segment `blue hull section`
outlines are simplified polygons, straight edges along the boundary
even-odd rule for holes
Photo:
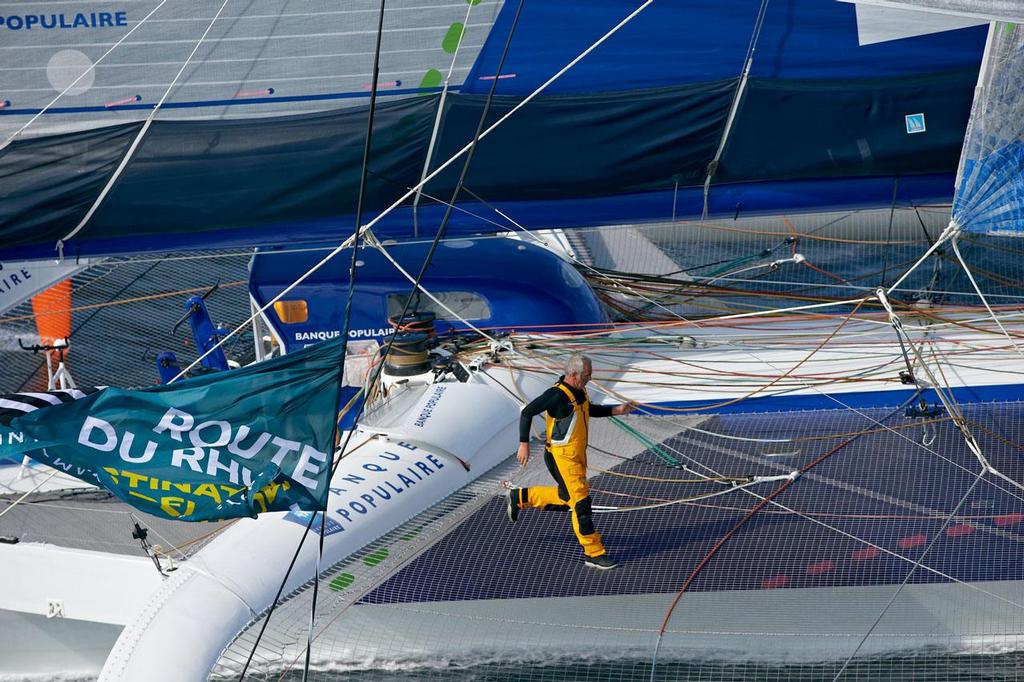
[[[674,414],[678,408],[685,408],[694,412],[720,414],[767,413],[814,410],[847,409],[865,409],[901,406],[916,394],[915,388],[905,390],[871,391],[831,394],[819,393],[748,398],[739,402],[720,407],[706,401],[679,401],[660,403],[656,407],[644,409],[647,414]],[[1021,400],[1024,396],[1024,385],[1018,384],[960,387],[952,389],[953,398],[960,403],[989,403]],[[939,399],[932,390],[926,390],[921,394],[928,405],[939,404]],[[694,409],[703,407],[708,409]]]

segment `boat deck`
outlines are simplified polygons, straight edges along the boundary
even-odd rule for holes
[[[675,500],[680,503],[653,508],[596,514],[596,524],[610,552],[624,563],[611,573],[584,568],[566,513],[524,510],[515,526],[507,523],[503,498],[493,499],[436,545],[361,600],[367,604],[673,593],[693,577],[687,592],[899,584],[911,573],[908,583],[963,582],[1024,580],[1024,493],[1018,486],[988,474],[972,489],[981,467],[945,414],[924,428],[923,419],[884,409],[857,412],[832,410],[768,415],[723,415],[702,423],[699,431],[684,427],[634,458],[621,461],[603,472],[590,468],[594,506],[647,506]],[[1015,481],[1024,480],[1020,441],[1024,407],[1019,402],[970,406],[963,408],[984,453],[993,467]],[[695,476],[666,462],[672,459],[706,475],[779,476],[821,460],[748,520],[743,520],[786,481],[765,482],[703,500],[681,501],[723,490],[722,483],[680,483]],[[626,436],[604,424],[603,436],[591,445],[612,452]],[[700,571],[699,564],[728,535],[728,539]],[[648,431],[643,418],[631,421],[639,431]]]

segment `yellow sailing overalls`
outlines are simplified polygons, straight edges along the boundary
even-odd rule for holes
[[[570,424],[564,436],[557,439],[553,438],[557,419],[545,414],[547,446],[545,454],[545,463],[558,486],[536,486],[520,490],[520,508],[540,508],[550,510],[570,510],[573,529],[587,557],[597,557],[606,553],[599,534],[594,528],[588,482],[586,478],[589,417],[589,397],[578,403],[570,389],[560,383],[555,386],[564,392],[573,407],[573,413]]]

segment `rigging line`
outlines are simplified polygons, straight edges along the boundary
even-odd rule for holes
[[[380,73],[380,60],[386,0],[381,0],[378,16],[374,57],[371,79],[371,89],[359,184],[352,242],[352,255],[350,263],[349,282],[341,334],[342,338],[342,358],[346,357],[351,320],[351,316],[357,272],[360,231],[371,148]],[[307,682],[310,665],[321,562],[323,554],[327,522],[326,497],[325,508],[322,513],[317,554],[313,578],[313,591],[302,681]],[[338,443],[339,417],[341,395],[340,390],[344,375],[344,361],[338,376],[338,393],[332,420],[331,445]],[[328,487],[351,439],[354,429],[351,429],[337,458],[331,465],[328,479]],[[350,402],[345,411],[351,406]]]
[[[0,512],[0,518],[8,512],[15,507],[29,496],[40,488],[61,471],[55,468],[51,473],[37,484],[33,488],[26,492]]]
[[[954,237],[951,241],[951,246],[966,274],[972,286],[988,312],[991,318],[999,328],[1018,354],[1024,357],[1024,354],[1006,330],[990,306],[985,296],[981,291],[970,269],[962,256],[958,247],[957,239]]]
[[[949,392],[951,401],[957,405],[958,413],[958,418],[963,424],[961,431],[967,431],[973,441],[973,436],[967,428],[969,421],[963,416],[949,382],[946,377],[943,368],[942,363],[936,362],[943,380],[944,385]],[[987,459],[983,462],[987,467],[987,471],[997,477],[1014,487],[1020,490],[1024,490],[1024,485],[1003,473],[990,464]],[[933,345],[931,348],[934,359],[938,351]],[[960,427],[955,418],[954,425]],[[944,364],[950,364],[947,359]],[[980,445],[975,442],[980,451]],[[945,361],[945,354],[943,358]]]
[[[651,482],[694,485],[694,484],[717,483],[749,483],[754,476],[740,476],[704,477],[693,479],[684,479],[668,478],[625,473],[594,466],[588,466],[588,471],[592,471],[618,478],[647,481]],[[619,456],[618,459],[638,464],[643,464],[632,457]],[[589,447],[605,455],[610,453],[594,446]]]
[[[755,485],[789,479],[789,476],[773,476],[771,477],[759,477],[755,480],[740,484],[734,484],[727,488],[701,495],[645,505],[622,507],[617,507],[593,505],[593,513],[623,513],[656,509],[674,505],[706,500],[730,493],[740,491]]]
[[[709,263],[689,267],[661,275],[661,277],[668,277],[672,275],[691,271],[703,268],[709,268],[718,265],[726,264],[726,266],[710,273],[706,276],[714,276],[722,273],[728,271],[728,264],[740,264],[754,260],[760,257],[767,257],[772,254],[775,250],[783,246],[790,241],[789,236],[774,245],[763,249],[756,253],[743,257],[731,259],[724,259]],[[721,279],[731,279],[723,275]]]
[[[661,293],[661,297],[680,295],[683,289],[695,287],[708,287],[714,283],[723,280],[728,281],[734,275],[755,270],[766,269],[765,275],[776,272],[782,264],[806,262],[803,256],[796,254],[789,258],[775,260],[767,262],[758,263],[733,270],[728,269],[732,266],[742,265],[758,258],[770,256],[771,252],[766,253],[761,252],[757,254],[728,261],[724,267],[704,278],[696,277],[692,279]],[[690,302],[708,292],[677,300],[674,305],[681,305]],[[780,294],[764,291],[763,296],[777,296]],[[648,306],[642,306],[636,311],[641,313],[647,310]],[[717,292],[723,295],[729,295],[729,290]],[[669,310],[658,302],[659,307]]]
[[[496,342],[495,338],[481,330],[449,307],[421,284],[421,280],[432,259],[433,252],[428,252],[422,268],[418,276],[414,277],[399,264],[394,258],[370,232],[366,236],[366,242],[378,250],[412,285],[413,292],[420,291],[455,319],[464,324],[473,331],[492,342]],[[394,319],[401,319],[408,311],[414,298],[412,294],[406,299],[406,304],[399,316]]]
[[[770,504],[782,511],[772,513],[784,513],[794,515],[840,535],[874,548],[896,559],[910,563],[911,559],[869,540],[852,534],[838,527],[829,524],[817,518],[817,513],[809,514],[787,506],[773,499]],[[964,581],[930,566],[924,565],[925,570],[948,581],[953,582],[1020,609],[1024,609],[1024,604],[1018,603],[973,584]],[[679,450],[674,450],[681,456],[717,475],[720,475],[715,469],[687,455]],[[764,499],[755,492],[750,490],[744,490],[745,493],[759,500]],[[973,475],[977,474],[950,460],[946,460]],[[999,490],[1015,497],[1014,492],[995,486]],[[893,413],[897,412],[911,402],[906,400]],[[927,448],[923,448],[936,455],[945,460],[942,456]],[[734,511],[748,511],[741,508],[733,508]],[[913,445],[918,446],[916,442],[910,441]],[[735,451],[723,450],[727,453]],[[882,423],[872,419],[876,423]]]
[[[893,177],[893,188],[891,201],[887,235],[886,240],[887,243],[891,242],[894,219],[896,207],[896,203],[898,188],[898,176]],[[889,258],[890,249],[886,248],[884,253],[883,266],[879,282],[879,286],[884,286]]]
[[[526,228],[501,210],[484,199],[468,188],[464,188],[465,192],[482,203],[504,219],[512,226],[529,236],[538,243],[550,249],[554,248],[546,241],[538,235]],[[640,293],[633,290],[628,287],[623,287],[632,294],[652,304],[661,308],[686,322],[689,322],[684,318],[676,314],[661,304],[656,302]],[[601,271],[582,261],[575,257],[572,253],[564,252],[567,257],[573,262],[579,266],[585,268],[599,276],[602,275]]]
[[[412,291],[406,300],[402,310],[396,319],[403,319],[411,306],[416,292],[421,291],[461,322],[465,324],[477,333],[494,343],[495,339],[480,330],[452,310],[427,290],[421,284],[439,244],[446,232],[454,206],[462,189],[484,129],[485,124],[521,14],[525,0],[520,0],[515,13],[493,78],[472,139],[450,201],[447,205],[436,234],[426,254],[417,277],[413,279],[397,261],[388,253],[377,239],[373,237],[374,246],[413,284]],[[392,335],[388,344],[389,351],[396,335]]]
[[[890,312],[890,323],[894,330],[897,338],[905,365],[907,369],[908,377],[914,384],[920,393],[924,389],[916,378],[912,364],[907,352],[904,340],[905,333],[901,322],[898,316],[894,312]],[[880,287],[878,293],[879,298],[883,305],[890,311],[889,303]]]
[[[984,476],[985,469],[976,475],[974,481],[949,515],[945,520],[930,542],[912,566],[901,583],[892,595],[873,623],[858,643],[854,650],[845,661],[832,680],[836,682],[846,670],[850,663],[879,624],[923,561],[925,557],[942,536],[949,524],[973,492]]]
[[[212,19],[171,82],[148,116],[115,170],[86,213],[75,227],[66,235],[58,241],[56,246],[59,257],[63,261],[63,253],[64,243],[71,239],[81,231],[99,208],[127,166],[150,127],[156,115],[199,49],[228,4],[229,0],[224,0],[216,14]]]
[[[248,669],[254,657],[260,642],[269,624],[270,619],[280,600],[288,579],[301,551],[302,547],[317,516],[315,511],[310,516],[293,555],[280,584],[277,592],[267,612],[257,637],[238,678],[238,682],[243,682]],[[325,520],[321,525],[326,525]]]
[[[514,392],[498,379],[490,375],[485,367],[480,367],[478,371],[495,383],[507,393],[515,400],[520,403],[525,405],[528,402],[521,395],[517,395],[517,392]],[[511,366],[509,366],[510,373],[512,370]],[[514,377],[513,379],[513,385],[515,388]]]
[[[89,310],[102,309],[114,306],[156,300],[174,296],[204,292],[209,290],[209,286],[205,286],[134,297],[107,301],[108,302],[74,306],[65,309],[44,311],[39,314],[27,314],[0,318],[0,325],[12,322],[30,320],[48,316],[79,312]],[[220,289],[245,285],[246,281],[242,280],[218,285]]]
[[[675,178],[672,204],[671,227],[674,228],[676,223],[677,215],[677,204],[679,184],[679,179],[678,174]]]
[[[444,234],[450,212],[449,210],[442,222],[427,254],[418,275],[413,284],[412,288],[398,319],[402,319],[406,315],[413,300],[413,295],[417,290],[421,290],[430,295],[426,290],[421,288],[421,282],[430,264],[433,255]],[[457,196],[459,186],[463,181],[473,155],[473,150],[481,136],[481,132],[498,80],[496,76],[482,112],[470,150],[463,167],[462,173],[455,191]],[[518,23],[524,0],[521,0],[512,23],[502,56],[496,73],[500,75],[511,41]],[[385,251],[374,236],[368,225],[366,230],[366,238],[368,242],[373,241],[375,246],[388,256],[392,263],[408,276],[405,272]],[[347,434],[345,441],[341,448],[341,454],[332,466],[331,473],[332,478],[338,462],[344,457],[344,453],[356,429],[350,429]],[[314,637],[312,616],[311,612],[311,621],[306,652],[306,668],[304,672],[304,680],[307,673],[312,641]],[[383,25],[384,0],[382,0],[380,24],[378,30],[378,49],[375,62],[375,77],[377,74],[376,69],[379,62],[379,48]],[[386,363],[380,362],[375,366],[373,377],[369,380],[369,385],[376,385]],[[380,355],[385,358],[393,346],[397,334],[390,336]],[[326,509],[321,514],[320,542],[322,546],[326,524]],[[362,416],[367,404],[365,400],[360,404],[354,418],[354,423],[358,423]],[[354,234],[352,238],[353,243],[357,244],[359,237],[364,231],[357,220]],[[313,603],[315,608],[315,595],[319,579],[319,555],[318,553],[317,573],[314,579],[314,598]],[[311,516],[311,520],[303,535],[303,541],[307,535],[312,523],[312,519],[316,518],[316,511]],[[354,276],[350,281],[350,302],[354,283]],[[353,270],[357,252],[357,248],[353,247]],[[368,154],[369,146],[368,139],[365,153]],[[253,648],[253,654],[259,642],[258,639]],[[364,162],[364,173],[367,164]],[[352,311],[349,307],[347,315]],[[463,464],[468,470],[468,465]],[[301,549],[302,540],[299,545]],[[263,629],[260,634],[262,637]],[[370,123],[372,127],[372,118]],[[282,590],[284,585],[282,581]]]
[[[885,246],[918,244],[922,240],[899,240],[892,242],[881,240],[855,239],[839,237],[833,237],[816,234],[816,232],[821,230],[848,217],[839,218],[812,232],[796,232],[797,238],[810,240],[846,244],[871,245],[880,245]],[[711,222],[685,221],[686,226],[695,229],[704,229],[723,232],[728,232],[751,235],[784,237],[792,235],[785,231],[749,229],[722,225]]]
[[[799,438],[776,439],[754,438],[749,438],[716,433],[695,427],[683,427],[685,430],[692,431],[711,436],[724,439],[747,442],[768,443],[789,443],[798,442]]]
[[[655,1],[647,0],[638,7],[548,79],[480,134],[480,140],[499,127],[514,114],[538,96],[560,77],[614,35]],[[348,247],[352,241],[350,237],[335,247],[322,259],[269,301],[254,312],[249,318],[223,337],[206,352],[182,371],[175,380],[197,365],[202,360],[247,326],[328,262],[338,253]],[[443,172],[458,159],[468,152],[472,143],[460,149],[413,188],[408,190],[359,229],[361,233],[370,230],[377,224],[413,195],[415,191]]]
[[[453,205],[453,209],[478,220],[501,230],[506,234],[508,233],[507,226],[464,207],[465,206]],[[449,205],[448,202],[421,189],[419,191],[421,195],[440,205]],[[474,240],[484,238],[506,238],[504,234],[480,234],[472,236]],[[478,198],[468,187],[463,186],[463,191],[472,196]],[[397,185],[401,183],[390,181]],[[407,244],[417,242],[403,242]],[[374,174],[380,176],[380,174],[375,172]]]
[[[959,231],[959,225],[952,219],[945,229],[918,260],[895,282],[886,288],[886,293],[890,294],[897,290],[900,285],[923,263],[939,249],[945,242],[954,237]]]
[[[906,335],[898,316],[893,312],[883,289],[879,287],[878,298],[889,314],[897,335],[903,335],[914,354],[916,363],[922,368],[931,384],[931,388],[953,418],[953,422],[961,433],[969,450],[975,455],[984,470],[991,470],[992,468],[969,429],[952,394],[952,390],[944,381],[940,390],[940,383],[926,362],[919,348]],[[920,389],[920,384],[915,380],[915,384]],[[947,390],[950,396],[945,395]]]
[[[919,225],[927,240],[930,244],[933,240],[931,236],[928,231],[923,219],[920,214],[919,207],[915,205],[913,208],[914,213],[917,218]]]
[[[677,593],[668,610],[659,631],[656,652],[659,648],[668,624],[675,609],[682,597],[701,571],[736,532],[776,497],[786,490],[800,477],[857,439],[859,435],[838,444],[788,476],[782,484],[767,496],[760,498],[759,502],[721,537],[696,565],[686,579]],[[899,411],[902,405],[883,417],[886,419]]]
[[[77,85],[79,81],[92,71],[112,52],[116,49],[155,14],[169,0],[160,0],[162,1],[118,40],[76,78],[8,138],[0,147],[0,152],[4,149],[21,133],[33,124],[39,117],[43,115],[60,99]]]
[[[184,541],[176,545],[170,542],[165,538],[154,528],[149,528],[149,530],[162,539],[172,548],[180,554],[183,559],[187,559],[189,555],[183,551],[201,542],[206,539],[223,531],[233,525],[238,519],[234,519],[223,525],[189,540]],[[156,553],[166,556],[170,556],[166,552],[160,551]]]
[[[786,378],[809,360],[835,337],[838,332],[848,323],[864,301],[862,299],[835,329],[816,347],[790,368],[766,384],[743,396],[725,401],[708,405],[690,407],[668,408],[671,412],[685,412],[704,411],[710,409],[717,409],[741,402],[765,391]],[[595,385],[606,393],[610,391],[595,381]],[[617,393],[611,391],[611,394],[621,398]]]
[[[413,238],[419,238],[418,210],[423,192],[424,180],[429,171],[430,163],[432,159],[443,115],[449,87],[455,64],[465,36],[466,27],[468,27],[471,10],[476,3],[468,1],[465,19],[463,23],[463,31],[453,52],[448,72],[444,80],[437,106],[437,110],[420,178],[419,188],[416,192],[413,202],[412,216],[413,220]]]
[[[708,216],[709,193],[712,180],[717,170],[737,115],[740,104],[745,92],[751,69],[757,42],[764,23],[768,4],[768,0],[762,0],[750,40],[745,61],[733,98],[728,116],[714,157],[707,166],[706,177],[703,184],[703,206],[701,220],[705,220]]]

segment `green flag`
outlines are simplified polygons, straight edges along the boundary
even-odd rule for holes
[[[216,520],[291,509],[324,510],[334,445],[344,348],[341,338],[240,369],[211,374],[170,384],[134,390],[107,388],[72,402],[39,409],[17,417],[0,430],[0,458],[25,452],[43,463],[108,489],[131,505],[154,515],[188,521]]]

